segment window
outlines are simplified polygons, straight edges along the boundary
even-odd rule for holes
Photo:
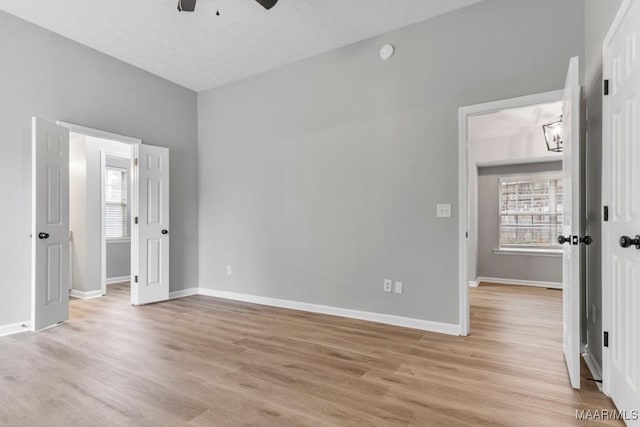
[[[107,239],[120,239],[128,237],[127,193],[127,170],[122,168],[114,167],[107,167],[105,181],[105,231]]]
[[[557,237],[562,233],[563,213],[562,204],[562,197],[563,187],[562,178],[559,174],[551,175],[550,174],[526,177],[509,177],[501,178],[499,182],[499,210],[500,214],[499,237],[500,249],[557,249],[561,246],[557,243]]]

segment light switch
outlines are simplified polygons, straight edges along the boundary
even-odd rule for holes
[[[450,218],[451,216],[451,204],[438,204],[437,207],[437,217],[440,218]]]

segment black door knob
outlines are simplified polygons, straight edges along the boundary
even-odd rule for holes
[[[582,243],[586,245],[590,245],[593,243],[593,239],[592,237],[587,235],[587,236],[580,238],[580,243]]]
[[[571,244],[571,236],[566,237],[561,235],[561,236],[558,237],[558,243],[562,245],[563,244],[567,243]]]
[[[51,236],[47,233],[41,232],[38,234],[39,239],[46,239],[50,237]]]
[[[623,236],[619,239],[619,243],[622,248],[628,248],[632,246],[632,245],[636,247],[636,249],[640,249],[640,235],[636,235],[633,239],[628,236]]]
[[[160,232],[164,235],[168,234],[168,230],[164,229]]]

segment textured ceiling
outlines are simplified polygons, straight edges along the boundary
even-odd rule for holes
[[[509,109],[490,114],[475,116],[470,117],[468,130],[470,139],[477,140],[485,140],[493,138],[523,135],[538,132],[542,138],[542,125],[554,119],[562,114],[562,102],[557,102],[520,108]]]
[[[175,0],[0,0],[0,9],[196,91],[200,91],[321,53],[475,3],[481,0],[281,0],[271,11],[266,11],[253,0],[199,0],[195,13],[178,13]],[[221,16],[215,16],[216,5],[219,1]]]

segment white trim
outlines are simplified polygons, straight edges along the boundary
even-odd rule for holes
[[[187,289],[175,291],[170,292],[169,297],[170,300],[175,299],[197,295],[199,294],[199,288],[189,288]]]
[[[610,155],[612,143],[608,137],[611,124],[609,119],[610,111],[609,97],[603,95],[602,116],[602,182],[601,201],[604,206],[610,205],[611,195],[609,189],[609,175]],[[613,325],[612,318],[613,302],[611,285],[609,281],[610,263],[610,254],[609,245],[603,243],[601,252],[602,262],[602,331],[613,331]],[[608,58],[609,54],[609,47],[631,7],[634,0],[623,0],[603,42],[603,79],[611,79],[611,74]],[[611,389],[610,379],[611,361],[609,348],[602,346],[602,391],[609,396]],[[602,221],[601,242],[608,242],[612,240],[609,229],[609,223]]]
[[[29,331],[31,330],[31,321],[26,321],[10,324],[4,325],[0,325],[0,337],[2,337],[18,333]]]
[[[526,286],[548,288],[558,289],[562,289],[562,282],[552,282],[536,281],[513,279],[498,278],[484,277],[479,277],[475,280],[477,284],[486,283],[522,286]]]
[[[479,286],[479,283],[476,281],[469,281],[469,287],[475,288]]]
[[[131,145],[142,144],[142,140],[138,138],[130,137],[117,134],[87,127],[62,121],[57,121],[56,124],[64,127],[68,128],[70,132],[92,137],[130,144]]]
[[[127,276],[115,277],[106,279],[106,285],[121,284],[119,283],[129,282],[131,281],[131,277],[132,276],[128,275]]]
[[[70,292],[70,296],[75,298],[82,299],[92,299],[96,298],[101,297],[104,295],[102,290],[92,291],[81,291],[76,289],[72,289]]]
[[[116,244],[129,243],[131,242],[131,238],[129,237],[125,237],[127,238],[114,238],[106,239],[106,243],[109,244]]]
[[[586,345],[583,352],[582,356],[594,380],[602,380],[602,371],[600,367],[597,363],[590,350],[589,345]],[[599,390],[602,391],[602,384],[598,382],[595,382]]]
[[[214,290],[206,288],[198,288],[198,294],[213,297],[289,309],[356,319],[433,332],[451,335],[459,335],[459,326],[455,324],[437,322],[392,315],[369,312],[322,305],[301,302],[282,299],[258,296],[225,291]]]
[[[547,156],[535,156],[537,157],[532,157],[516,159],[491,160],[483,161],[479,161],[475,163],[476,167],[481,168],[486,168],[504,166],[517,166],[533,164],[546,163],[562,163],[562,158],[553,157]]]
[[[466,235],[469,230],[469,212],[468,199],[469,195],[468,182],[468,117],[473,116],[487,114],[503,110],[559,101],[563,99],[563,90],[559,90],[515,98],[480,104],[462,107],[459,108],[459,163],[458,167],[459,227],[459,275],[458,279],[459,287],[459,321],[460,335],[465,336],[469,334],[469,318],[470,314],[469,303],[468,252],[469,240]]]
[[[526,256],[549,257],[562,258],[563,254],[562,250],[544,249],[529,249],[507,248],[500,249],[494,249],[492,254],[496,255],[519,256],[519,255]]]

